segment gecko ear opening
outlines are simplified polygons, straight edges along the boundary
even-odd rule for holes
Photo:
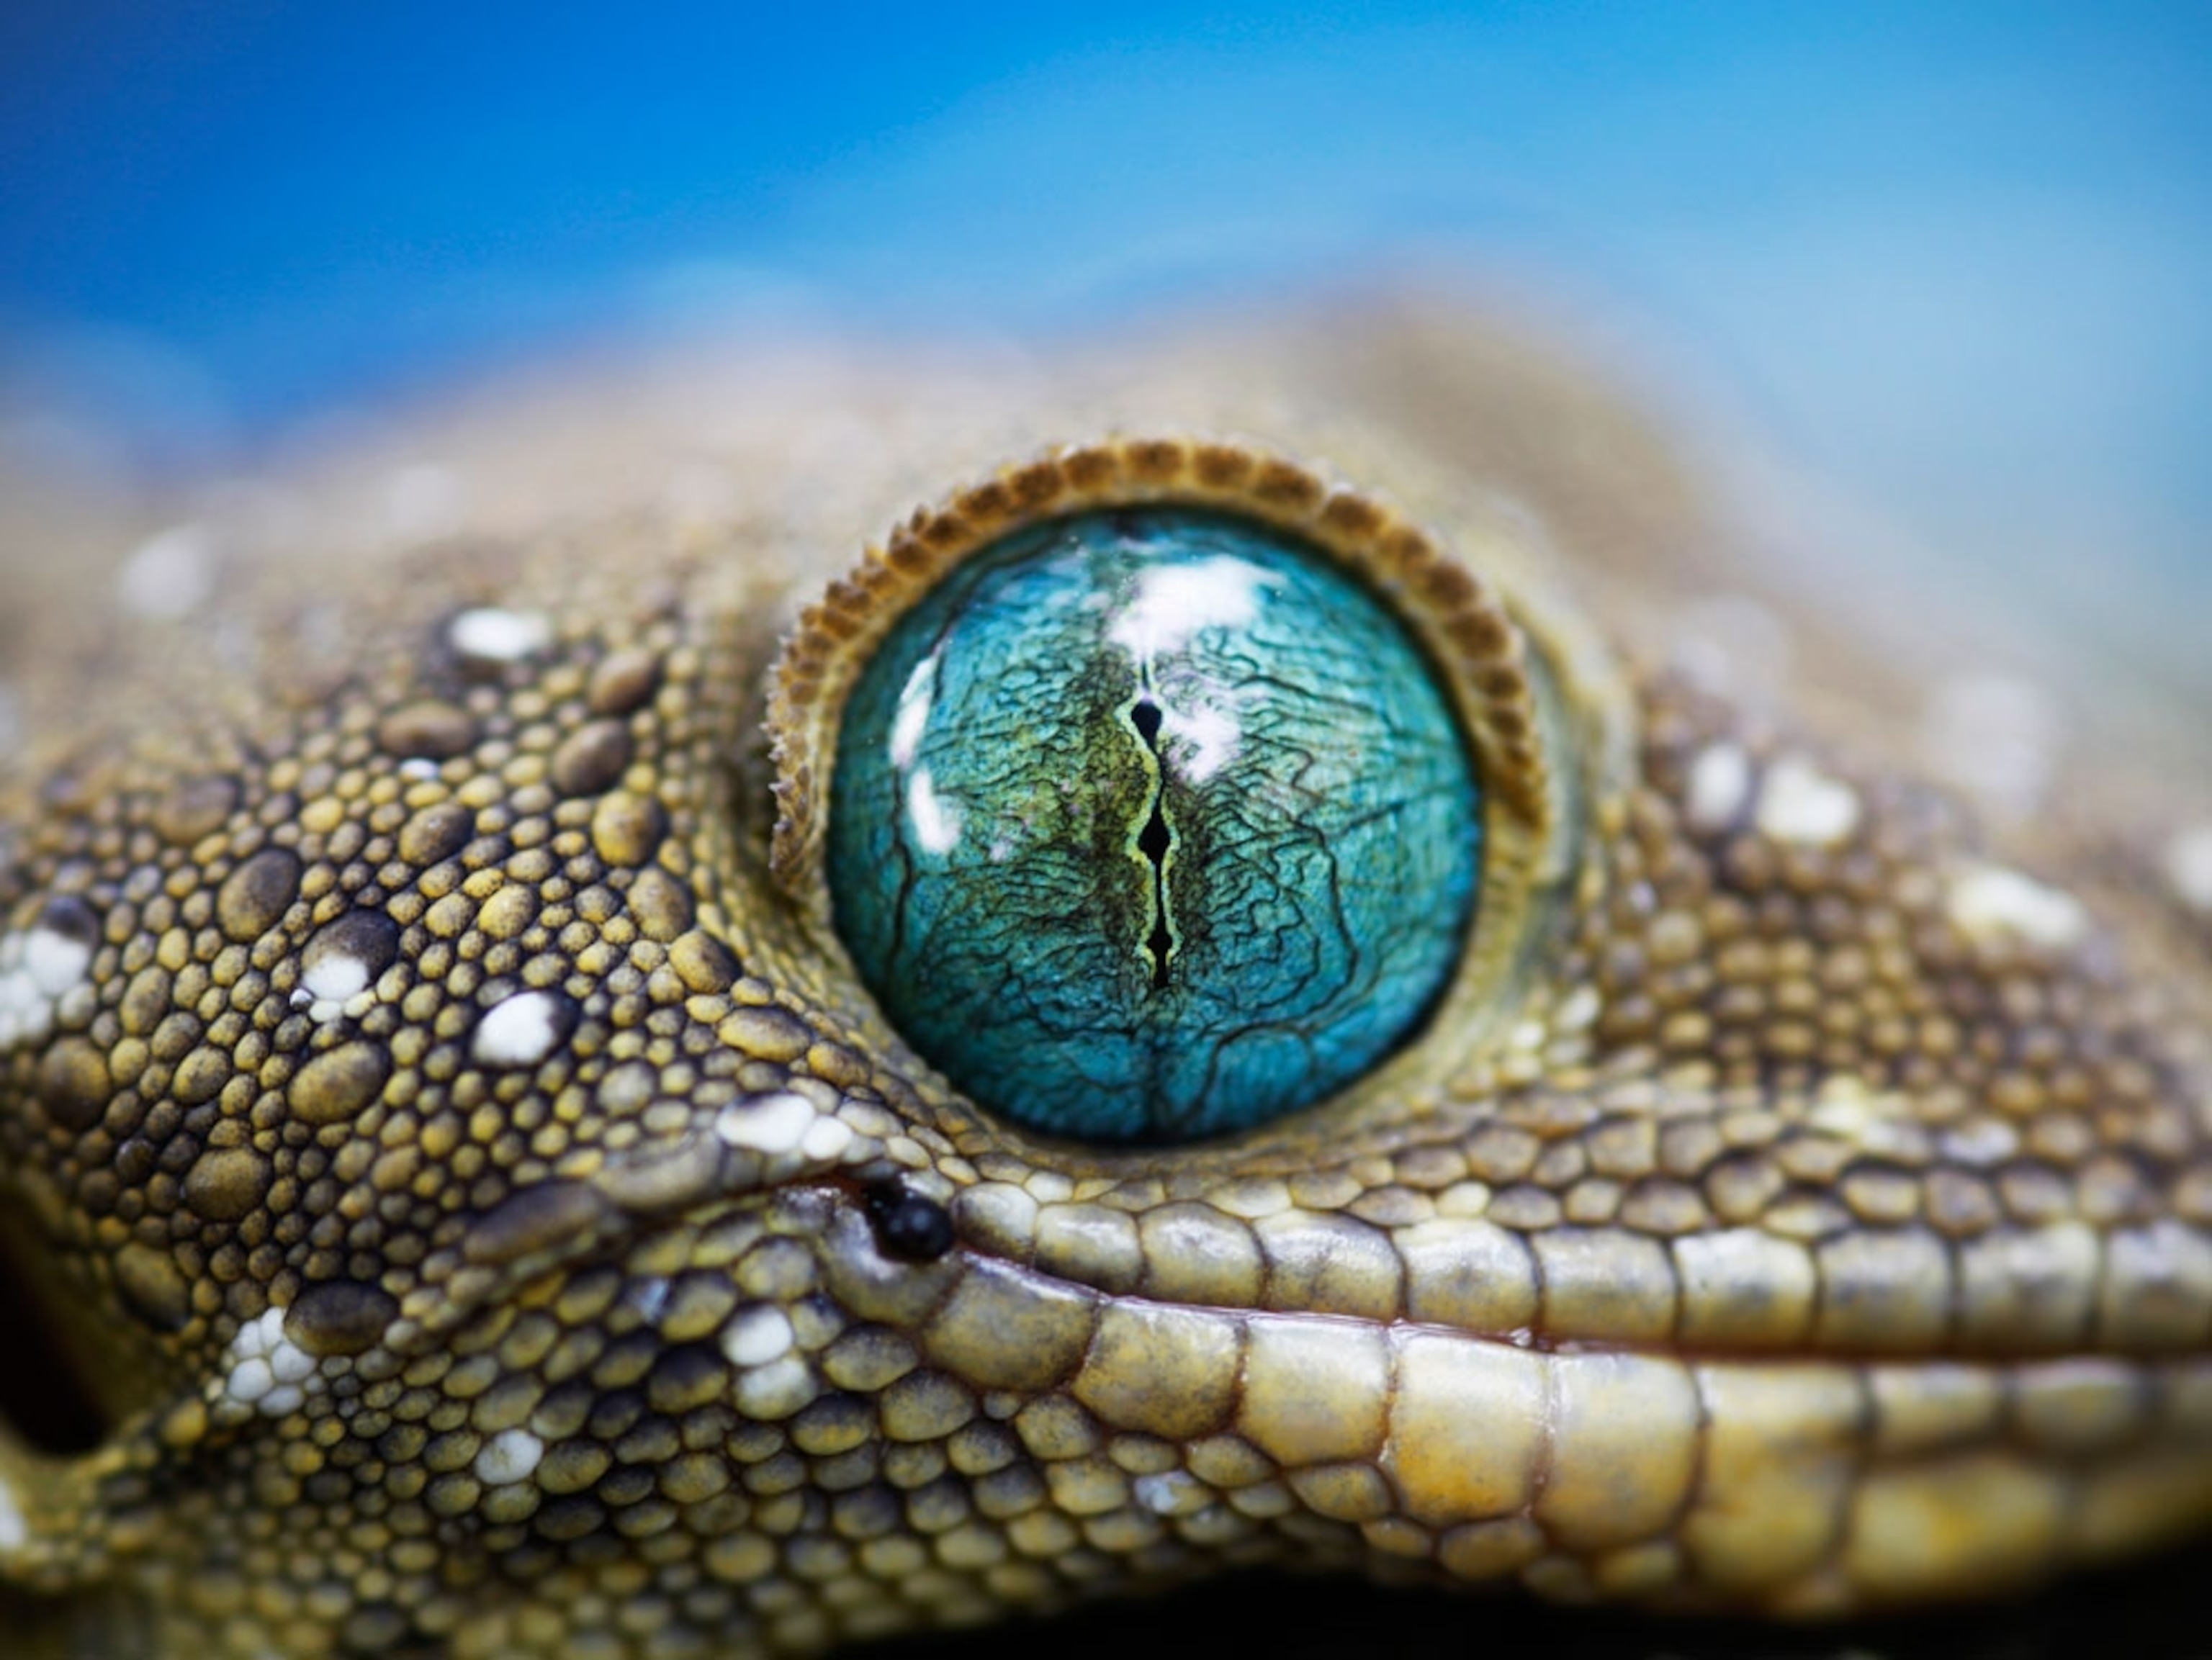
[[[21,1273],[0,1271],[0,1329],[9,1335],[8,1352],[0,1369],[0,1631],[27,1641],[32,1652],[46,1652],[39,1639],[43,1608],[35,1598],[18,1604],[13,1593],[57,1593],[102,1578],[116,1538],[100,1498],[101,1480],[116,1462],[115,1428],[64,1344],[50,1312],[26,1291]]]
[[[46,1312],[34,1305],[15,1275],[0,1275],[0,1329],[10,1336],[7,1362],[0,1366],[0,1427],[38,1455],[64,1457],[88,1451],[102,1443],[112,1427],[67,1354]]]

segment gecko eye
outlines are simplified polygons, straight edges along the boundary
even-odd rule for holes
[[[1158,445],[1076,452],[1121,463],[1109,488],[1060,457],[1046,482],[1016,474],[915,524],[825,600],[785,653],[774,715],[783,760],[779,873],[817,906],[887,1021],[957,1089],[985,1111],[1040,1132],[1094,1143],[1178,1143],[1249,1129],[1330,1099],[1414,1039],[1451,991],[1488,905],[1491,824],[1538,772],[1517,633],[1465,572],[1363,499],[1334,494],[1288,464]],[[1388,590],[1450,619],[1425,639]],[[1235,479],[1203,482],[1206,454],[1236,457]]]
[[[1405,628],[1344,573],[1273,528],[1214,512],[1165,507],[1079,514],[1018,531],[969,559],[897,621],[856,682],[842,721],[830,807],[827,874],[836,924],[863,979],[917,1050],[978,1102],[1036,1129],[1095,1141],[1180,1141],[1244,1128],[1322,1100],[1392,1050],[1431,1007],[1456,961],[1479,884],[1480,789],[1447,696]]]

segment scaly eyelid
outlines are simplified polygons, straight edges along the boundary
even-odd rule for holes
[[[1447,546],[1389,505],[1270,450],[1247,442],[1167,438],[1111,439],[1052,450],[915,513],[805,613],[771,676],[768,724],[778,779],[770,868],[822,953],[844,972],[855,969],[834,920],[824,862],[842,729],[854,686],[897,623],[973,558],[1030,527],[1088,512],[1161,506],[1219,512],[1290,533],[1314,547],[1378,597],[1419,641],[1446,688],[1475,760],[1484,794],[1479,918],[1419,1034],[1338,1094],[1345,1112],[1376,1100],[1406,1102],[1460,1069],[1504,1027],[1540,967],[1547,924],[1577,878],[1592,802],[1626,777],[1632,748],[1626,702],[1604,653],[1548,592],[1545,622],[1535,626],[1492,583],[1492,562],[1520,576],[1542,557],[1511,536],[1510,516],[1491,513],[1469,519],[1474,549]],[[1571,661],[1572,679],[1553,657],[1563,650]],[[875,1036],[895,1043],[890,1021]]]

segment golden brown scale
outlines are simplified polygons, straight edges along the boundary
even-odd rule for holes
[[[2206,803],[2203,774],[2134,774],[2125,819],[2069,809],[1992,833],[1966,794],[1918,775],[1896,724],[1917,688],[1844,629],[1805,622],[1806,714],[1669,668],[1650,645],[1682,605],[1762,580],[1725,553],[1667,456],[1579,379],[1462,321],[1385,316],[1317,334],[1291,324],[1060,368],[818,355],[596,380],[419,427],[409,453],[343,458],[285,480],[317,536],[258,559],[239,547],[213,598],[177,621],[64,609],[10,667],[29,736],[0,781],[0,1194],[7,1272],[37,1303],[100,1422],[88,1449],[0,1439],[0,1612],[15,1650],[163,1655],[748,1655],[1003,1614],[1261,1561],[1346,1568],[1651,1606],[1823,1614],[1978,1593],[2177,1536],[2212,1518],[2212,991],[2200,894],[2156,863]],[[1393,597],[1448,676],[1490,789],[1490,867],[1468,958],[1430,1030],[1332,1102],[1223,1142],[1136,1153],[1083,1149],[994,1123],[947,1089],[873,1010],[830,932],[814,837],[842,692],[870,644],[937,572],[1017,522],[1135,498],[1224,503],[1300,530]],[[426,456],[472,493],[468,531],[420,546],[362,529],[371,482]],[[763,723],[777,637],[888,526],[907,527],[803,623]]]

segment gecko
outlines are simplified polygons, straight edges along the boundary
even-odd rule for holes
[[[0,1443],[0,1620],[11,1652],[159,1656],[773,1656],[1000,1620],[1268,1566],[1652,1612],[1819,1620],[1994,1596],[2196,1535],[2212,1500],[2212,781],[2188,719],[2090,698],[2063,754],[1956,715],[1960,644],[1834,567],[1778,573],[1732,531],[1692,453],[1571,355],[1453,305],[1408,301],[1258,318],[1057,352],[765,342],[653,360],[585,360],[362,430],[193,507],[124,564],[58,543],[7,574],[12,743],[0,757],[0,1254],[12,1330]]]

